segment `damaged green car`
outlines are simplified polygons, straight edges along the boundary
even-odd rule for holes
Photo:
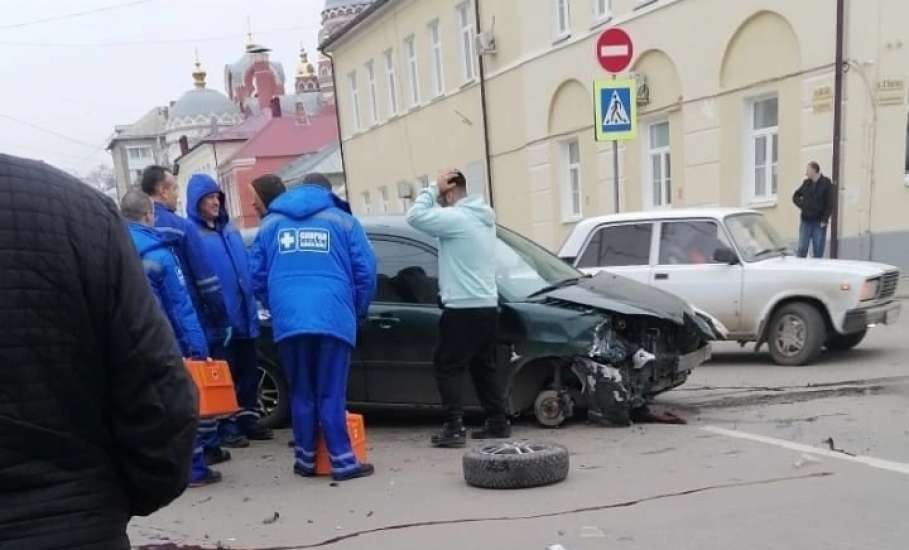
[[[710,357],[710,341],[722,338],[722,326],[674,296],[615,275],[588,277],[536,244],[510,230],[499,227],[495,262],[500,296],[499,363],[513,415],[533,414],[542,426],[556,427],[582,410],[592,420],[612,425],[627,425],[635,412],[645,410],[649,399],[684,383],[692,370]],[[348,398],[351,409],[441,409],[432,365],[439,318],[437,244],[434,239],[407,226],[402,218],[365,220],[363,224],[377,256],[378,272],[377,291],[367,319],[360,326],[349,379]],[[266,425],[279,426],[288,420],[288,393],[267,325],[268,314],[260,313],[265,325],[260,341],[260,402]],[[474,391],[465,376],[467,409],[480,407]]]

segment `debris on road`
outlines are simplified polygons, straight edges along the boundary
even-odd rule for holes
[[[794,467],[798,469],[807,466],[821,464],[822,460],[814,456],[807,453],[803,453],[798,460],[794,463]]]
[[[567,550],[563,545],[559,544],[554,544],[556,545],[551,545],[546,547],[546,550]]]
[[[584,539],[599,538],[605,538],[606,536],[604,531],[598,527],[594,526],[583,526],[581,529],[580,538]]]
[[[836,452],[850,456],[856,456],[855,454],[836,447],[833,439],[831,436],[822,442],[827,443],[831,451]]]
[[[264,525],[268,525],[276,523],[280,518],[280,516],[279,512],[274,512],[273,516],[270,517],[263,520],[262,522]]]

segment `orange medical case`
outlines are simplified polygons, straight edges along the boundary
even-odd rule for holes
[[[351,443],[354,453],[360,463],[367,462],[367,442],[364,417],[358,414],[347,413],[347,419],[348,431]],[[330,458],[324,438],[320,430],[317,441],[316,462],[316,471],[317,475],[329,475],[331,472]]]
[[[209,359],[204,361],[186,359],[184,362],[198,390],[199,398],[199,414],[203,417],[209,417],[233,414],[239,410],[236,393],[229,366],[226,361]]]

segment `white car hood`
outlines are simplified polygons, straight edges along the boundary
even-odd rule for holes
[[[783,271],[792,270],[797,270],[801,272],[815,272],[827,274],[840,274],[868,278],[891,271],[898,271],[897,267],[881,263],[849,260],[802,258],[791,256],[783,256],[753,263],[754,268]]]

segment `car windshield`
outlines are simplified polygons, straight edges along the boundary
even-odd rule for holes
[[[580,278],[584,275],[535,243],[506,228],[499,227],[496,249],[497,273],[497,284],[502,295],[507,301],[520,301],[550,286]]]
[[[726,219],[726,224],[744,260],[748,262],[754,262],[782,255],[788,252],[788,248],[786,244],[769,222],[760,214],[744,214],[731,216]]]

